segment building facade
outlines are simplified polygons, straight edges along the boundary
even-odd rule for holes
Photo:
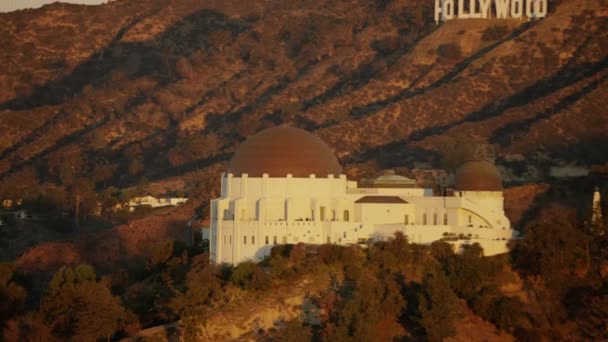
[[[479,243],[487,256],[507,252],[507,242],[516,235],[504,213],[501,179],[496,167],[488,161],[470,161],[461,166],[456,175],[455,191],[449,196],[435,196],[432,190],[418,187],[414,181],[389,171],[376,179],[359,185],[342,174],[340,165],[328,146],[314,134],[293,127],[275,127],[260,132],[246,140],[237,150],[231,160],[228,172],[221,175],[221,196],[211,201],[210,226],[210,255],[212,262],[234,264],[247,260],[260,261],[270,254],[272,247],[278,244],[365,244],[392,238],[396,232],[402,232],[411,242],[425,244],[444,239],[458,248],[463,244]]]

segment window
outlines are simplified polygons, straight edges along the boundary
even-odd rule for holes
[[[347,234],[345,231],[343,234],[344,239],[345,237],[346,239]]]
[[[275,244],[276,246],[277,242],[277,236],[273,236],[273,244]]]
[[[265,236],[265,244],[268,245],[269,243],[269,236]]]
[[[282,236],[282,244],[287,244],[287,236]]]
[[[427,215],[425,212],[423,215],[423,223],[421,224],[426,225],[427,223]]]
[[[255,244],[255,238],[253,235],[251,238],[251,243],[254,244]]]
[[[232,244],[232,235],[230,235],[229,238],[229,243]]]
[[[343,215],[343,221],[348,222],[349,222],[349,212],[348,210],[344,210]]]
[[[443,224],[446,225],[448,224],[448,217],[447,213],[444,213],[443,216]]]
[[[409,224],[409,215],[406,214],[404,217],[404,224],[407,225]]]
[[[328,244],[331,243],[331,237],[328,236],[327,238],[327,242]]]
[[[224,235],[223,238],[223,243],[226,244],[226,235]]]
[[[244,236],[244,243],[246,246],[247,242],[247,238],[248,237]]]
[[[468,217],[468,223],[471,224],[472,222],[472,217],[470,214]]]
[[[433,225],[437,225],[437,213],[433,213]]]
[[[320,209],[320,220],[323,221],[325,220],[325,209],[327,209],[323,206],[321,206]]]

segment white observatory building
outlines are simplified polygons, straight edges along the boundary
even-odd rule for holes
[[[507,242],[516,235],[504,213],[501,176],[495,166],[490,161],[478,160],[466,162],[457,170],[455,190],[452,196],[434,196],[432,190],[418,187],[413,180],[388,172],[372,181],[360,186],[354,181],[348,180],[332,151],[319,137],[305,130],[283,126],[263,130],[248,138],[236,151],[230,161],[228,172],[221,176],[221,197],[210,201],[210,257],[212,262],[234,264],[248,260],[259,261],[270,254],[271,248],[278,244],[363,244],[392,238],[396,232],[402,232],[411,242],[424,244],[443,239],[458,248],[463,244],[479,243],[487,256],[507,252]]]

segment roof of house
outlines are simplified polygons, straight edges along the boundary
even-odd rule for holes
[[[397,196],[365,196],[354,202],[357,203],[371,203],[392,204],[399,204],[408,203],[408,202]]]

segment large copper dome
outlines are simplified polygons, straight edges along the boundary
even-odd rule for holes
[[[284,177],[290,173],[294,177],[308,177],[311,173],[319,177],[326,177],[330,174],[337,176],[341,174],[342,169],[333,153],[326,143],[314,134],[302,129],[292,127],[280,126],[263,130],[250,137],[239,146],[230,161],[229,171],[236,176],[246,173],[251,177],[261,177],[265,172],[271,177]]]
[[[488,161],[482,160],[476,160],[474,161],[468,161],[461,165],[456,172],[455,185],[456,190],[465,191],[502,191],[502,179],[498,170],[494,164]]]

